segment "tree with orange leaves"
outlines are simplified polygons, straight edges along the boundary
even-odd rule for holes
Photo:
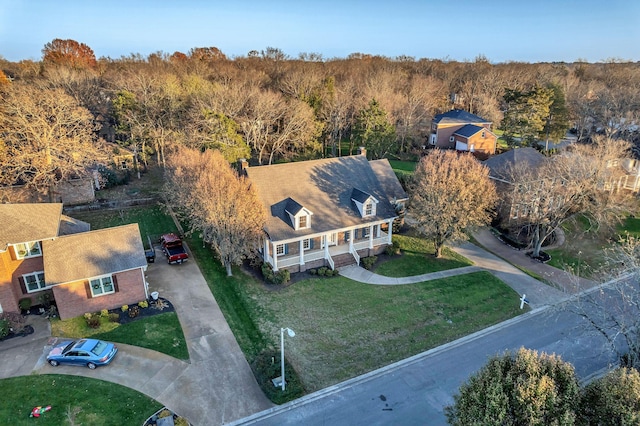
[[[71,39],[64,40],[60,39],[55,39],[51,42],[46,44],[42,50],[43,56],[43,62],[46,64],[51,64],[68,66],[74,68],[95,68],[97,64],[94,52],[89,46]]]

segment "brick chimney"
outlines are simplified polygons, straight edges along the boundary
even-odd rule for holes
[[[358,149],[358,155],[362,155],[366,157],[366,148],[364,146],[360,146]]]

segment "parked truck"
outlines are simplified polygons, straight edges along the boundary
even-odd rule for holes
[[[179,236],[173,233],[161,235],[160,242],[162,250],[166,257],[169,264],[183,263],[188,260],[188,254],[185,249]]]

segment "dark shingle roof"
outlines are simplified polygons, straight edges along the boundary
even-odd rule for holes
[[[390,202],[394,202],[398,200],[404,200],[408,199],[408,195],[404,190],[390,164],[387,159],[382,159],[378,160],[373,160],[369,162],[370,165],[382,187]]]
[[[433,120],[436,123],[485,123],[490,124],[491,122],[474,114],[468,112],[463,110],[453,110],[436,115]]]
[[[467,124],[462,127],[454,132],[454,135],[458,135],[463,137],[468,138],[474,135],[483,130],[487,130],[485,128],[471,124]]]
[[[360,155],[246,168],[247,174],[257,189],[259,197],[267,209],[267,222],[265,228],[271,239],[276,241],[323,232],[344,227],[368,223],[379,219],[395,217],[395,212],[383,188],[366,157]],[[285,209],[291,198],[314,214],[310,228],[296,231],[290,225]],[[379,200],[375,217],[363,219],[351,199],[354,188],[358,188]]]
[[[34,241],[40,241],[58,236],[59,227],[63,205],[60,203],[25,203],[23,204],[0,204],[0,220],[2,224],[0,227],[0,250],[5,250],[8,244],[13,244]]]
[[[516,148],[490,158],[483,162],[490,169],[490,176],[495,178],[506,179],[508,180],[509,176],[509,171],[512,166],[516,164],[523,164],[536,170],[547,158],[534,148],[526,147],[522,148]]]
[[[137,223],[122,226],[58,237],[53,240],[47,240],[43,242],[43,259],[47,285],[55,285],[128,270],[145,266],[147,262]]]
[[[294,200],[290,198],[289,198],[285,207],[285,211],[295,216],[298,213],[303,209],[303,206]]]
[[[363,203],[371,197],[371,195],[357,188],[353,188],[352,194],[351,195],[351,199],[357,201],[362,204]]]

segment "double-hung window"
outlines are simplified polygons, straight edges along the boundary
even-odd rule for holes
[[[373,213],[373,202],[370,201],[365,204],[365,216],[371,216]]]
[[[302,229],[306,228],[308,227],[307,223],[308,223],[307,219],[308,219],[306,215],[303,215],[299,217],[299,228]]]
[[[100,296],[108,294],[115,293],[115,288],[112,276],[110,275],[93,278],[89,280],[91,291],[93,297]]]
[[[46,288],[44,277],[44,272],[33,272],[35,273],[27,274],[23,275],[24,284],[26,289],[28,293],[31,293],[43,290]]]
[[[42,254],[39,242],[35,241],[31,242],[16,244],[14,247],[16,253],[17,259],[21,259],[30,257],[41,256]]]

